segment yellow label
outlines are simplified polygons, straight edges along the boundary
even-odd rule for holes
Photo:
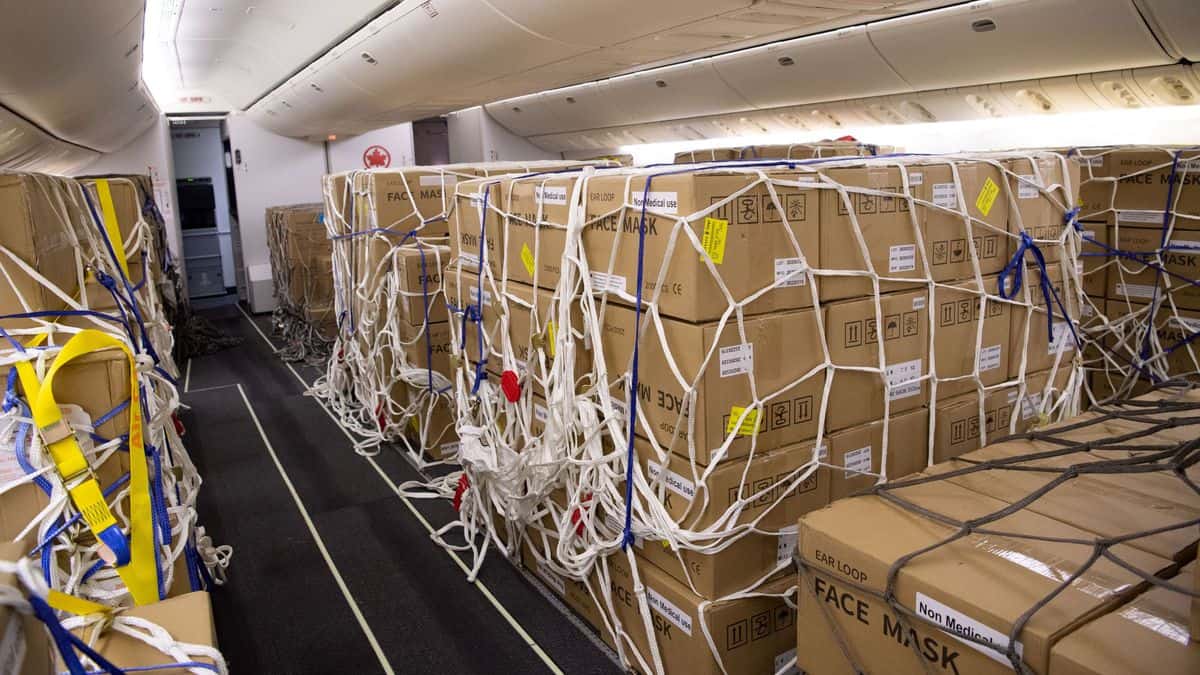
[[[528,245],[529,244],[523,244],[520,254],[523,264],[528,274],[533,278],[535,271],[535,260],[532,252]]]
[[[731,406],[731,412],[727,423],[726,432],[727,435],[736,429],[738,435],[743,436],[753,435],[758,426],[759,414],[759,409],[752,409],[745,413],[745,417],[742,418],[743,411],[747,410],[743,407],[735,406]],[[738,426],[739,419],[741,419],[741,424]]]
[[[989,214],[1000,191],[998,185],[993,181],[991,177],[987,177],[976,200],[975,204],[978,210],[985,216]]]
[[[551,357],[555,356],[556,329],[556,325],[554,321],[548,321],[546,329],[548,340],[548,352]]]
[[[415,433],[420,433],[420,424],[418,419],[415,415],[409,418],[409,425]]]
[[[722,264],[725,251],[728,226],[728,220],[707,217],[705,218],[701,244],[706,254],[716,264]]]

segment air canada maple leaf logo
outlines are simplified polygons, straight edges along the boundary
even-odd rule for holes
[[[372,145],[365,150],[363,156],[363,163],[365,168],[385,168],[390,166],[391,159],[390,152],[382,146],[378,145]]]

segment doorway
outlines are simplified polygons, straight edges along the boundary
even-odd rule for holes
[[[236,299],[237,287],[235,248],[235,199],[227,169],[227,152],[223,142],[223,119],[171,118],[171,142],[188,292],[190,299],[223,298]]]

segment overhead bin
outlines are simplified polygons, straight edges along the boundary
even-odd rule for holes
[[[752,49],[712,59],[716,72],[750,104],[759,108],[767,108],[894,93],[909,90],[908,84],[895,73],[872,46],[865,27],[855,27]]]
[[[0,108],[0,167],[13,170],[36,170],[54,173],[65,172],[96,159],[99,153],[63,142],[47,134],[4,108]]]
[[[1164,52],[1130,0],[983,0],[867,25],[868,36],[884,59],[915,89],[924,90],[975,84],[985,81],[1015,81],[1111,69],[1165,65],[1172,59]]]
[[[608,90],[613,106],[620,108],[639,121],[653,121],[714,114],[749,108],[748,103],[717,74],[710,61],[704,60],[639,73],[610,80]]]
[[[1200,61],[1200,32],[1196,28],[1196,23],[1200,17],[1200,4],[1195,0],[1137,0],[1138,5],[1147,21],[1171,56],[1177,59],[1181,58],[1191,61]]]

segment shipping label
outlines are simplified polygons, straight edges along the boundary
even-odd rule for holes
[[[917,614],[933,623],[952,635],[968,639],[959,640],[969,647],[1008,667],[1010,662],[1003,653],[1009,646],[1009,636],[919,592],[915,594]],[[1018,641],[1015,646],[1015,650],[1019,656],[1023,655],[1023,645]],[[971,640],[981,640],[989,644],[992,648],[977,643]]]
[[[798,525],[793,525],[781,529],[777,539],[777,564],[783,564],[792,560],[798,544]]]
[[[705,255],[716,264],[722,264],[726,246],[727,233],[729,222],[723,219],[706,217],[704,221],[701,243]]]
[[[985,217],[989,215],[991,210],[1000,191],[998,185],[993,181],[991,177],[987,177],[976,200],[975,204],[978,211],[982,213]]]
[[[903,272],[915,270],[916,248],[915,244],[899,245],[891,246],[889,250],[889,272]]]
[[[844,456],[844,461],[843,465],[846,470],[845,476],[848,478],[864,475],[872,472],[872,446],[865,446],[846,452]]]
[[[936,206],[957,211],[959,208],[957,184],[952,182],[950,183],[936,183],[932,185],[932,201]]]
[[[923,358],[889,365],[886,369],[886,375],[889,388],[888,394],[889,401],[893,401],[914,396],[920,396],[922,389],[922,381],[918,379],[922,374]]]
[[[692,619],[689,614],[672,603],[653,589],[648,586],[645,588],[648,606],[689,636],[692,636]]]
[[[1147,284],[1135,284],[1119,282],[1116,285],[1117,294],[1129,297],[1152,298],[1155,293],[1155,286]]]
[[[1135,210],[1116,210],[1116,220],[1118,225],[1129,224],[1152,224],[1161,225],[1165,214],[1161,211]]]
[[[806,282],[806,276],[804,272],[806,267],[802,258],[774,258],[774,278],[776,286],[781,288],[805,286]]]
[[[1060,348],[1064,353],[1073,350],[1075,346],[1074,339],[1069,326],[1064,322],[1059,321],[1053,324],[1051,331],[1051,335],[1052,339],[1048,341],[1048,346],[1047,351],[1048,355],[1054,355],[1058,353]]]
[[[727,436],[736,430],[736,434],[740,436],[752,436],[759,428],[759,408],[748,409],[738,406],[731,406],[730,414],[726,420],[726,427],[725,432]]]
[[[719,371],[722,378],[753,372],[753,343],[743,343],[719,348]]]
[[[1039,186],[1034,175],[1018,175],[1019,179],[1017,185],[1018,199],[1029,199],[1039,197],[1041,193]]]
[[[599,292],[606,292],[625,293],[627,290],[627,280],[625,276],[594,271],[590,273],[591,283],[594,291]]]
[[[978,364],[981,373],[999,368],[1001,363],[1002,349],[1002,345],[993,345],[982,348],[979,353]]]

